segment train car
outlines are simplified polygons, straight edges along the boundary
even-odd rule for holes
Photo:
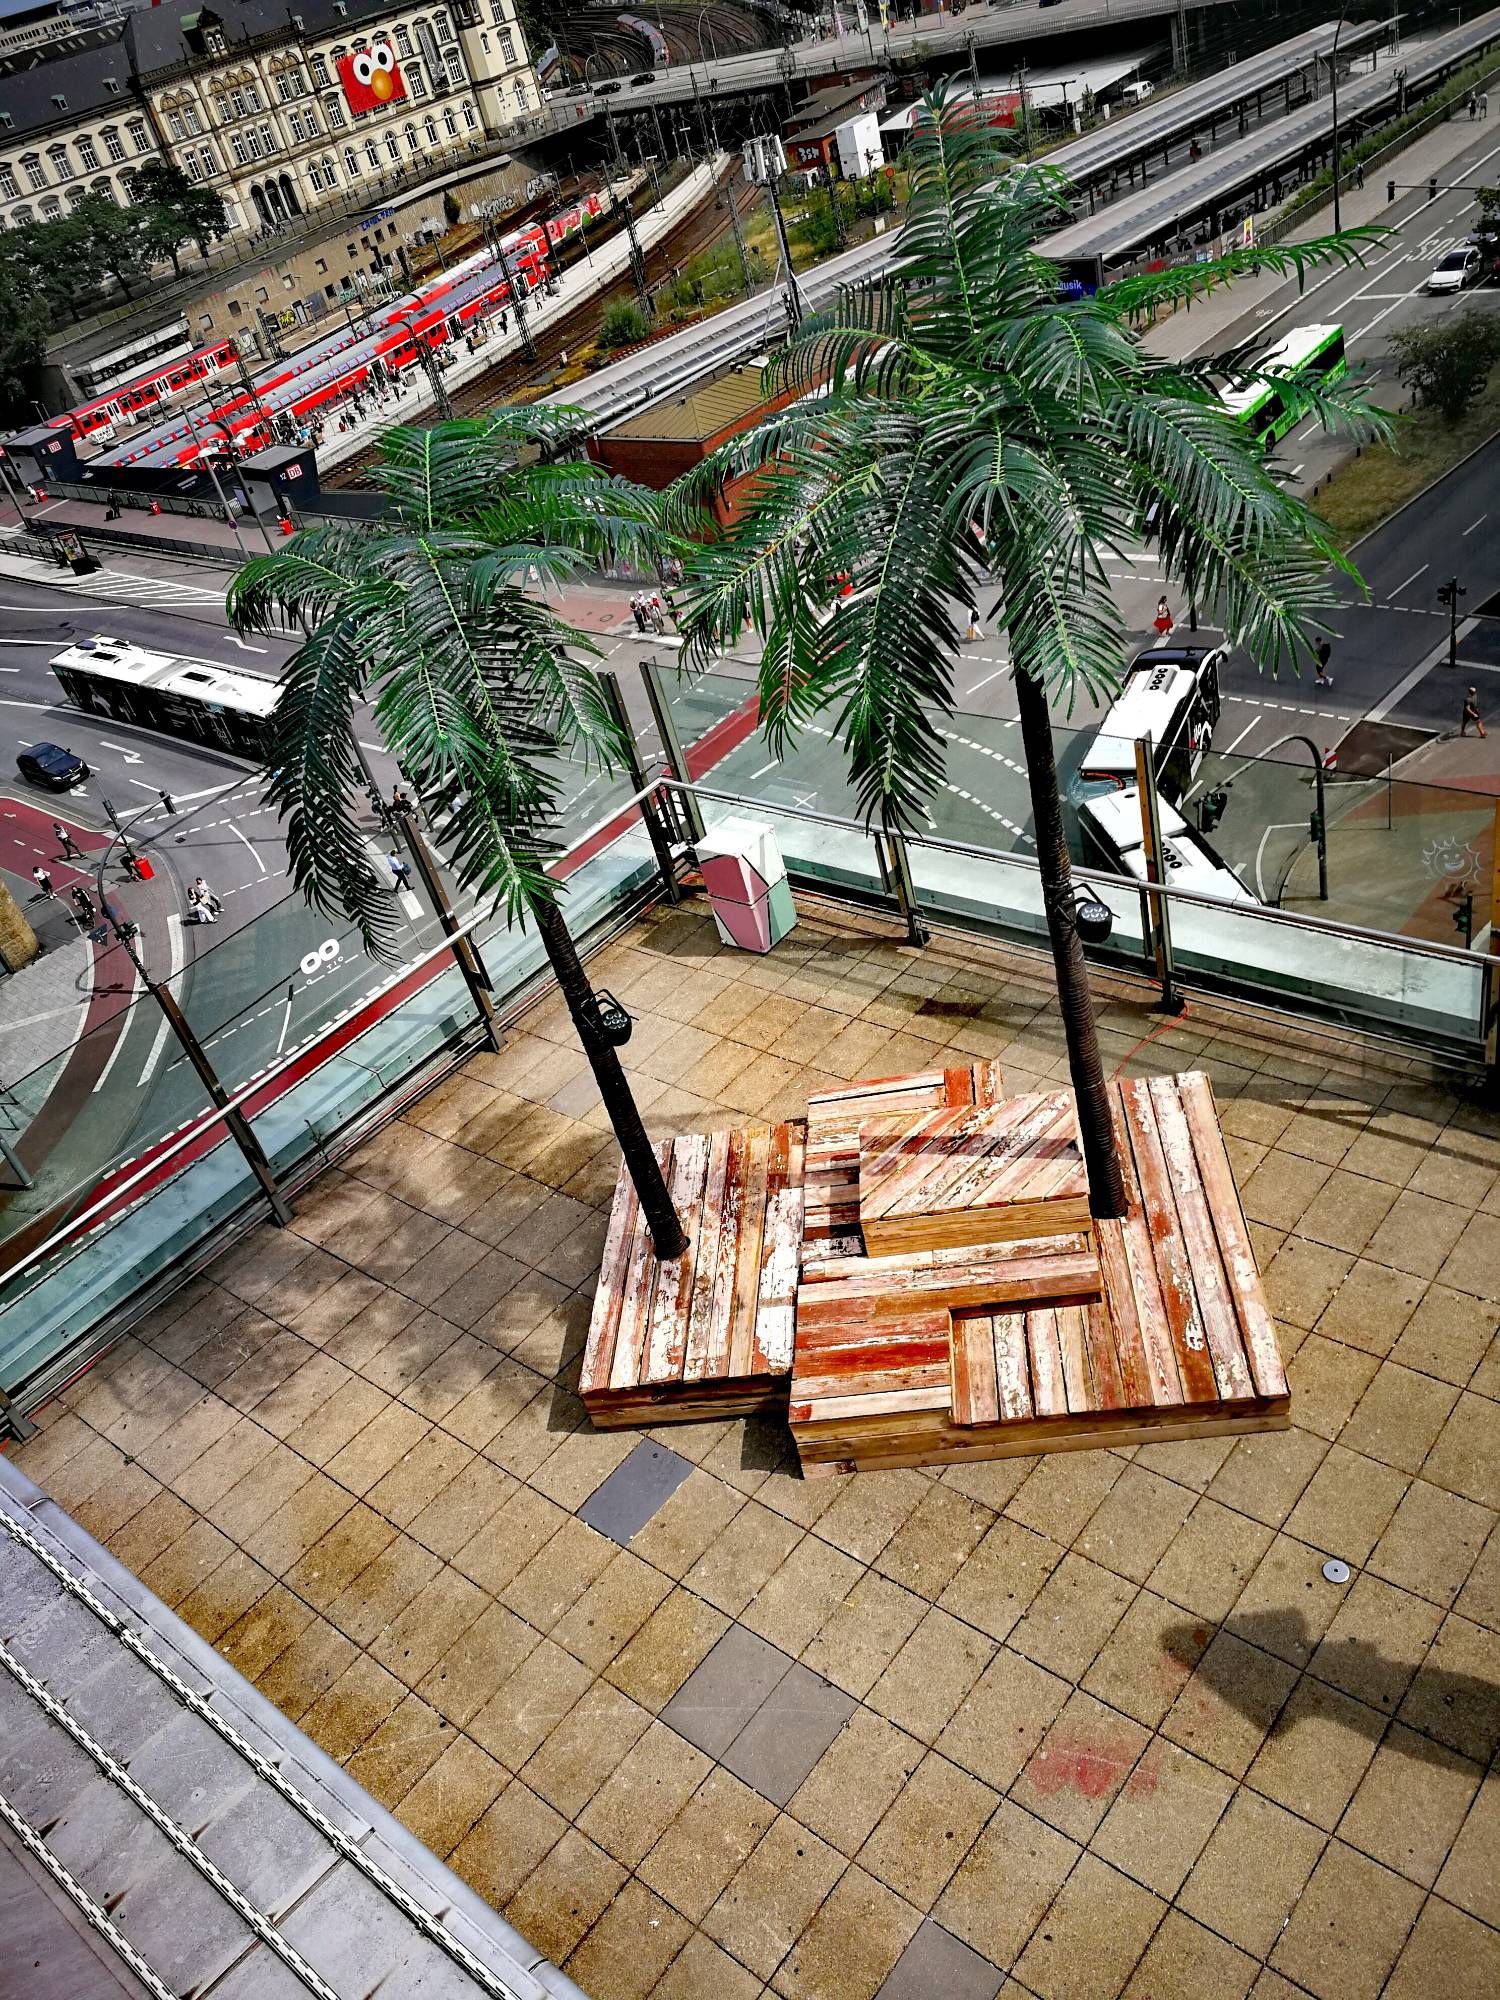
[[[586,224],[594,221],[603,214],[605,205],[602,195],[597,191],[590,191],[579,200],[557,211],[544,222],[543,226],[549,247],[554,249],[577,233]]]
[[[76,440],[108,443],[122,425],[156,420],[183,392],[236,368],[236,348],[230,338],[198,348],[171,361],[157,362],[148,373],[136,376],[57,418],[57,427],[69,429]]]

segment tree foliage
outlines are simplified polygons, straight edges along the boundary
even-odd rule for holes
[[[1054,166],[1014,163],[998,133],[975,124],[966,102],[942,88],[926,101],[908,154],[910,202],[889,268],[841,294],[767,370],[767,391],[799,399],[678,482],[668,518],[687,530],[709,494],[747,476],[735,525],[692,559],[688,600],[689,661],[700,664],[752,622],[761,640],[760,712],[775,750],[818,717],[846,747],[861,810],[884,825],[917,824],[944,771],[942,722],[952,712],[961,607],[994,599],[991,616],[1007,629],[1012,663],[1065,699],[1080,689],[1102,697],[1118,684],[1129,638],[1106,576],[1106,558],[1154,540],[1164,576],[1212,607],[1230,637],[1273,671],[1305,650],[1334,598],[1328,569],[1346,567],[1317,516],[1288,492],[1218,394],[1225,375],[1274,382],[1292,411],[1368,436],[1383,426],[1352,391],[1291,380],[1242,351],[1216,360],[1165,361],[1143,350],[1133,324],[1159,297],[1201,295],[1246,265],[1243,255],[1103,288],[1096,297],[1059,304],[1058,275],[1037,244],[1068,218],[1070,186]],[[1318,243],[1256,249],[1258,263],[1297,274],[1329,258],[1356,261],[1370,232]]]
[[[1472,303],[1446,319],[1394,330],[1389,341],[1396,355],[1399,379],[1427,405],[1436,408],[1450,425],[1458,422],[1485,388],[1500,354],[1500,318]]]
[[[225,213],[222,199],[209,187],[193,181],[176,165],[162,159],[150,159],[132,173],[127,183],[133,209],[140,214],[142,237],[150,255],[170,258],[175,271],[180,269],[180,250],[190,240],[206,253],[208,243],[224,231]]]
[[[303,620],[311,634],[286,666],[268,763],[269,797],[284,819],[292,876],[311,902],[333,917],[347,912],[374,951],[388,950],[395,930],[390,897],[372,881],[357,815],[364,784],[355,738],[355,709],[368,700],[381,737],[430,814],[445,815],[444,845],[463,885],[500,903],[514,921],[555,895],[544,864],[555,850],[561,752],[615,767],[624,753],[594,665],[599,648],[547,601],[549,591],[600,565],[646,554],[654,535],[655,499],[588,462],[559,460],[588,420],[576,410],[502,407],[483,418],[387,432],[378,479],[388,502],[384,520],[303,530],[285,550],[250,560],[231,585],[229,614],[243,630]]]

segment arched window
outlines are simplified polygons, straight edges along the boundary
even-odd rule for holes
[[[438,131],[436,119],[429,115],[424,121],[424,130],[429,148],[436,148],[438,141]]]
[[[458,129],[456,116],[451,104],[444,108],[443,117],[444,126],[449,138],[456,138]]]
[[[16,210],[13,217],[13,226],[18,229],[32,226],[35,220],[34,214],[30,206],[23,206]]]
[[[404,134],[409,152],[415,154],[418,149],[418,138],[414,123],[408,122],[404,127]]]
[[[469,101],[465,101],[462,107],[462,113],[466,128],[472,130],[476,128],[478,121],[474,105]]]
[[[113,184],[107,176],[99,176],[90,185],[89,192],[95,195],[102,196],[113,201],[118,199]]]
[[[43,222],[50,222],[60,220],[62,213],[62,206],[59,198],[54,195],[48,195],[41,204],[41,218]]]
[[[359,177],[362,171],[358,155],[353,145],[344,147],[343,155],[346,177],[351,179]]]

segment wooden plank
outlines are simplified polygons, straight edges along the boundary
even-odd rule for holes
[[[974,1103],[982,1105],[998,1104],[1006,1096],[1002,1067],[999,1058],[992,1058],[972,1065],[971,1072],[973,1087]]]
[[[759,1296],[760,1271],[773,1137],[770,1127],[761,1126],[750,1129],[744,1154],[740,1221],[730,1319],[730,1341],[726,1372],[731,1378],[748,1374],[753,1345],[755,1307]]]
[[[753,1334],[751,1372],[789,1372],[793,1361],[796,1292],[800,1258],[803,1205],[802,1167],[804,1140],[801,1128],[781,1127],[786,1136],[784,1161],[774,1190],[768,1197],[761,1276]]]
[[[975,1103],[973,1066],[947,1067],[944,1072],[944,1102],[949,1106],[966,1106]]]
[[[1036,1415],[1040,1416],[1065,1416],[1068,1410],[1058,1323],[1063,1314],[1081,1309],[1065,1308],[1039,1308],[1026,1315],[1026,1335],[1029,1351],[1029,1369]]]
[[[1066,1406],[1067,1411],[1077,1413],[1097,1407],[1095,1382],[1086,1330],[1086,1308],[1059,1307],[1051,1310],[1059,1347]]]
[[[917,1433],[904,1441],[897,1435],[888,1445],[879,1437],[853,1447],[845,1441],[828,1450],[816,1427],[792,1426],[805,1479],[817,1479],[841,1473],[984,1461],[1049,1452],[1125,1447],[1160,1443],[1176,1438],[1212,1438],[1290,1428],[1288,1408],[1267,1404],[1225,1415],[1174,1418],[1165,1425],[1150,1413],[1119,1411],[1106,1420],[1075,1429],[1051,1420],[945,1433],[935,1422],[930,1434]]]
[[[744,1206],[745,1155],[750,1136],[744,1129],[734,1128],[728,1134],[723,1211],[709,1318],[708,1336],[700,1376],[706,1381],[720,1380],[728,1374],[733,1318],[733,1301]]]
[[[982,1191],[1022,1160],[1041,1136],[1055,1124],[1063,1105],[1061,1092],[1014,1098],[1001,1107],[977,1108],[974,1115],[989,1143],[976,1143],[954,1158],[942,1172],[932,1176],[927,1192],[933,1199],[932,1206],[962,1209],[983,1198]]]
[[[1238,1316],[1209,1209],[1176,1077],[1151,1078],[1150,1093],[1185,1250],[1199,1302],[1200,1314],[1220,1398],[1231,1401],[1249,1398],[1257,1391],[1242,1341]]]
[[[704,1134],[686,1134],[675,1139],[669,1190],[687,1238],[687,1247],[679,1257],[661,1263],[652,1304],[643,1381],[657,1386],[681,1380],[688,1335],[688,1319],[696,1256],[698,1223],[703,1201],[708,1159],[708,1141]]]
[[[1001,1422],[1025,1421],[1031,1419],[1034,1413],[1029,1374],[1029,1362],[1025,1313],[995,1314],[992,1325],[999,1412]]]
[[[1080,1309],[1079,1315],[1083,1340],[1086,1346],[1088,1371],[1091,1381],[1089,1408],[1108,1411],[1126,1408],[1128,1400],[1124,1384],[1117,1340],[1106,1307],[1099,1302]]]
[[[701,1381],[705,1374],[707,1358],[713,1343],[713,1319],[718,1283],[720,1253],[729,1208],[728,1181],[733,1133],[723,1129],[710,1137],[688,1322],[687,1342],[683,1368],[683,1381]]]
[[[1122,1223],[1117,1219],[1096,1219],[1094,1238],[1103,1287],[1104,1302],[1113,1353],[1117,1359],[1124,1407],[1151,1407],[1155,1401],[1151,1369],[1143,1340],[1131,1269],[1125,1253]]]
[[[869,1225],[865,1233],[869,1254],[883,1258],[938,1249],[966,1252],[972,1255],[989,1245],[999,1249],[1019,1241],[1042,1241],[1054,1232],[1059,1238],[1082,1235],[1092,1227],[1087,1195],[993,1209],[979,1207]]]
[[[1179,1078],[1179,1096],[1189,1124],[1207,1202],[1222,1250],[1228,1279],[1256,1387],[1263,1397],[1286,1397],[1288,1390],[1274,1324],[1267,1308],[1208,1079],[1200,1073],[1190,1072]]]
[[[920,1281],[911,1293],[877,1298],[872,1302],[876,1317],[900,1316],[913,1297],[941,1302],[951,1309],[964,1306],[1015,1309],[1043,1303],[1085,1303],[1099,1293],[1100,1269],[1092,1252],[1012,1257],[917,1275]]]
[[[1129,1276],[1136,1322],[1146,1359],[1152,1402],[1159,1405],[1177,1404],[1185,1401],[1166,1304],[1163,1299],[1150,1226],[1143,1209],[1133,1203],[1130,1212],[1119,1221],[1120,1240]]]
[[[580,1395],[608,1388],[623,1301],[625,1284],[638,1209],[638,1199],[628,1171],[622,1163],[619,1172],[602,1259],[580,1379]]]
[[[611,1391],[632,1388],[639,1382],[645,1355],[658,1264],[644,1215],[638,1209],[622,1298],[622,1309],[609,1381]],[[659,1145],[656,1150],[664,1176],[671,1176],[672,1142]]]
[[[993,1316],[986,1314],[955,1314],[952,1320],[951,1342],[953,1361],[953,1418],[961,1426],[998,1422],[1000,1405],[995,1349]]]
[[[1124,1079],[1118,1086],[1122,1120],[1128,1134],[1149,1242],[1172,1347],[1178,1388],[1175,1396],[1157,1399],[1202,1403],[1217,1401],[1218,1390],[1203,1321],[1157,1127],[1155,1105],[1146,1079]],[[1132,1254],[1145,1239],[1135,1230],[1133,1220],[1126,1233]]]

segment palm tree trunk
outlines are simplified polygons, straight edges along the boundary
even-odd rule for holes
[[[602,1100],[648,1224],[658,1258],[676,1258],[687,1248],[687,1240],[669,1193],[655,1149],[647,1133],[615,1049],[601,1040],[594,1025],[593,992],[569,931],[556,903],[550,899],[534,904],[530,913],[594,1074]]]
[[[1110,1099],[1098,1043],[1096,1019],[1083,949],[1074,922],[1074,888],[1064,829],[1049,713],[1044,686],[1028,672],[1019,668],[1014,675],[1032,804],[1034,833],[1068,1055],[1089,1186],[1091,1214],[1100,1218],[1124,1216],[1128,1205],[1116,1143]]]

